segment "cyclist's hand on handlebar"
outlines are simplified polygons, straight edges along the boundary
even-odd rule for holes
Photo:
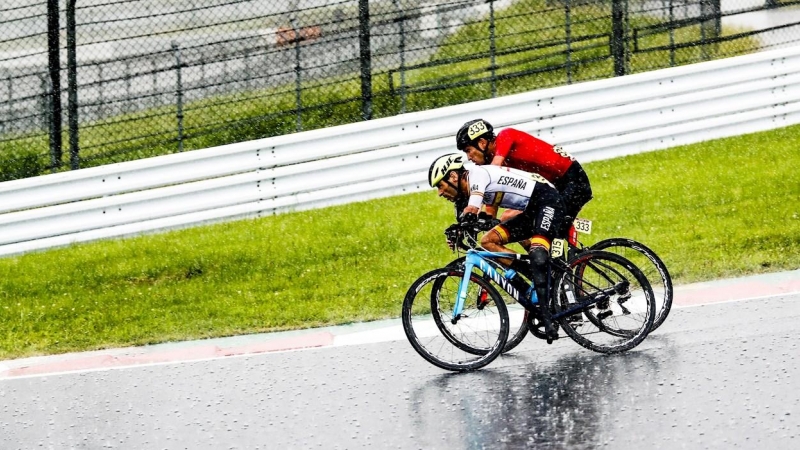
[[[464,231],[478,232],[479,231],[488,231],[500,222],[490,215],[482,212],[477,215],[473,213],[467,213],[460,219],[459,224]]]
[[[477,223],[478,221],[478,216],[474,213],[466,213],[461,216],[459,220],[459,224],[464,228],[466,228]]]

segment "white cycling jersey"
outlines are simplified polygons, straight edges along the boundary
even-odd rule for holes
[[[527,206],[537,183],[547,184],[552,187],[550,183],[540,175],[502,166],[485,165],[468,167],[468,178],[470,190],[468,205],[478,208],[483,204],[511,209],[524,210]]]

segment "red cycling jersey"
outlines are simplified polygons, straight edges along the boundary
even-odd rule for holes
[[[505,157],[503,165],[528,172],[538,173],[552,183],[561,178],[573,162],[573,158],[561,149],[521,131],[511,128],[506,128],[498,133],[495,140],[495,156]]]

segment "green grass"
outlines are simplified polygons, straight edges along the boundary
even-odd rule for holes
[[[444,244],[442,230],[452,221],[452,207],[432,191],[256,220],[247,220],[141,237],[84,244],[56,250],[0,259],[0,359],[157,342],[319,326],[399,316],[402,298],[408,285],[421,273],[445,263],[453,257]],[[594,220],[594,232],[585,242],[613,236],[632,237],[652,247],[664,259],[677,283],[800,268],[800,125],[789,128],[587,164],[595,195],[581,216]]]

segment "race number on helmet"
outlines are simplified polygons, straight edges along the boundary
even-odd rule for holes
[[[482,119],[477,119],[466,122],[459,130],[456,136],[458,150],[464,150],[466,146],[472,144],[477,139],[481,137],[489,139],[493,136],[493,129],[492,125]]]

